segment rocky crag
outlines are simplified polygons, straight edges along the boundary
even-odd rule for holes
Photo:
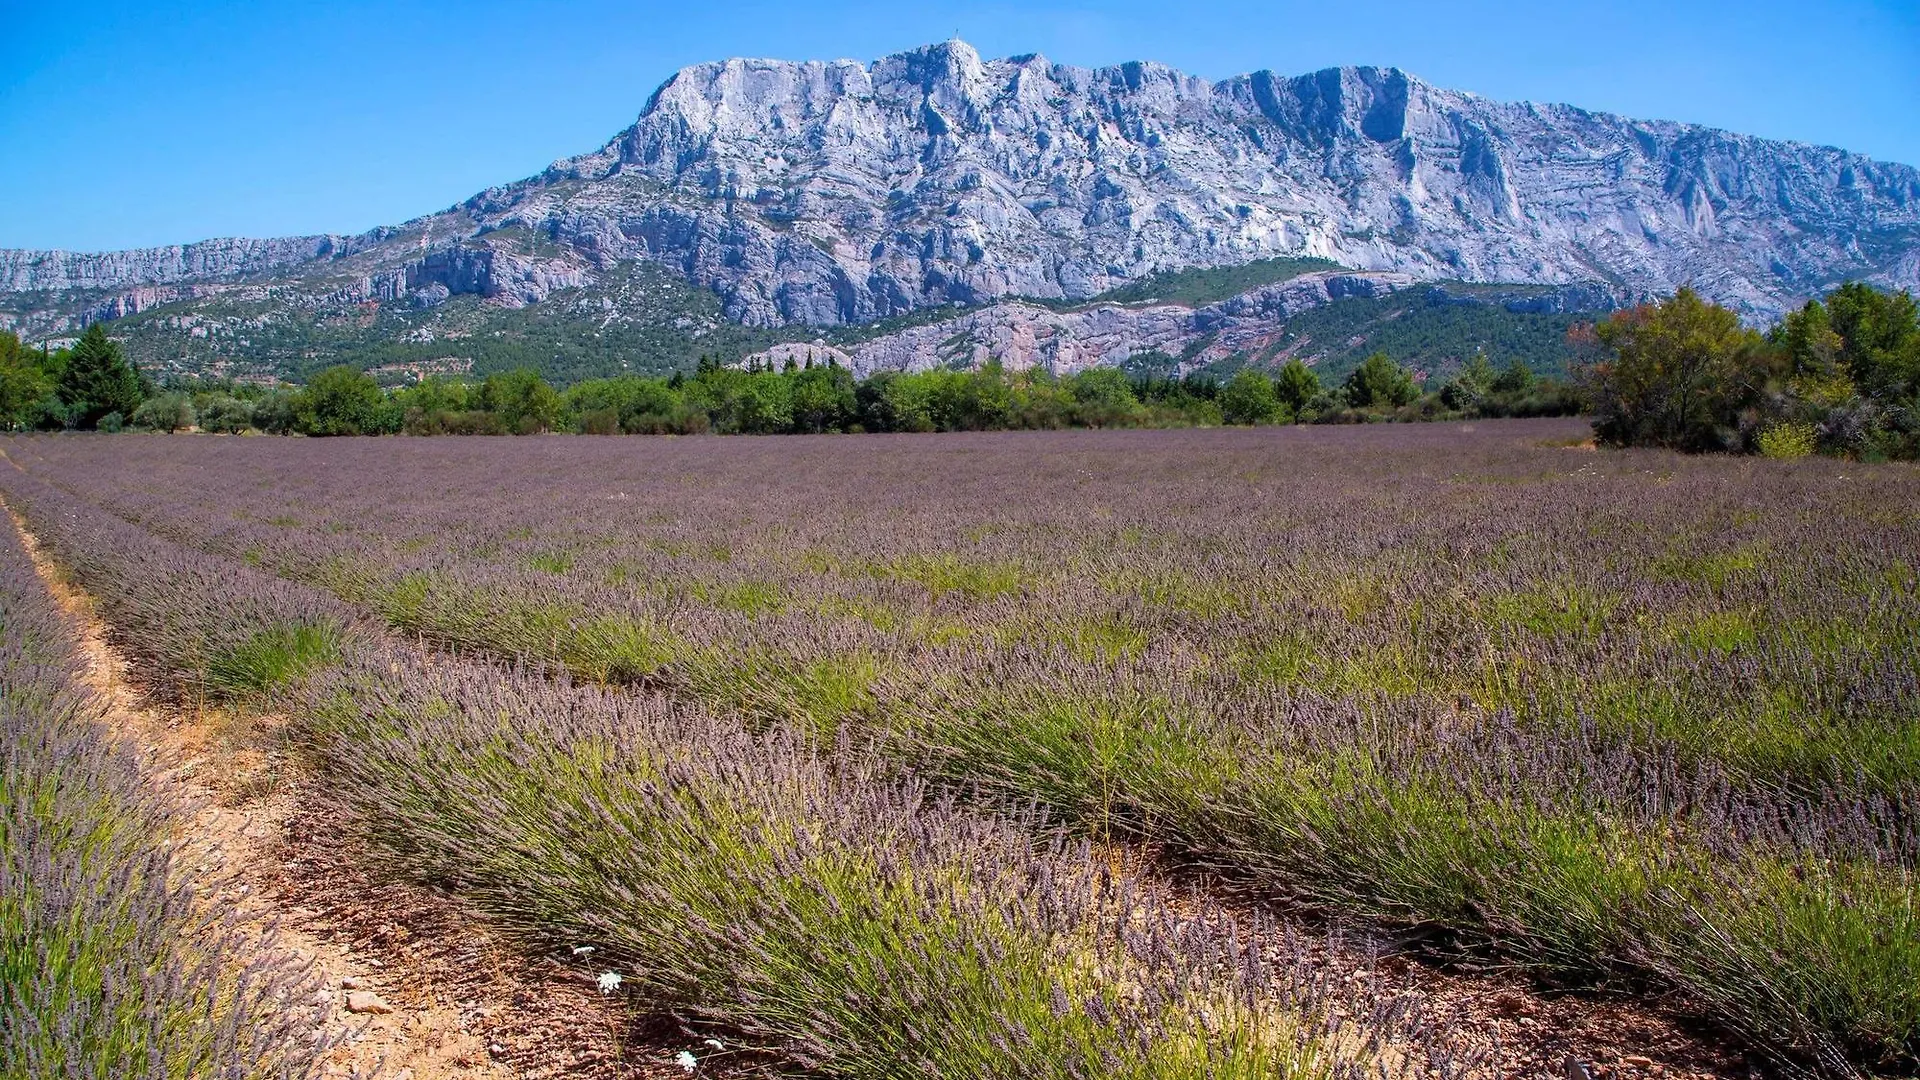
[[[957,302],[975,307],[1000,298],[1082,300],[1152,274],[1281,256],[1318,256],[1354,269],[1419,279],[1599,285],[1615,299],[1662,293],[1685,283],[1760,319],[1848,278],[1920,287],[1920,171],[1831,149],[1771,141],[1677,123],[1632,120],[1561,105],[1509,104],[1433,87],[1397,69],[1341,68],[1290,78],[1264,72],[1211,82],[1146,62],[1089,70],[1029,56],[989,61],[958,40],[865,63],[731,60],[684,69],[656,91],[635,124],[600,149],[428,217],[361,235],[224,241],[102,255],[0,250],[0,320],[36,337],[159,308],[187,318],[214,298],[253,321],[317,317],[358,305],[425,310],[461,295],[501,306],[540,304],[556,291],[588,287],[625,262],[642,259],[719,294],[726,319],[757,327],[859,323]]]

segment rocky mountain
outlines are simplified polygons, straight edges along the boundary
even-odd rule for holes
[[[1690,125],[1625,119],[1562,105],[1508,104],[1434,87],[1396,69],[1342,68],[1291,78],[1264,72],[1211,82],[1146,62],[1089,70],[1029,56],[990,61],[957,40],[865,63],[732,60],[684,69],[655,91],[636,123],[600,149],[422,219],[356,236],[227,241],[101,255],[0,250],[0,321],[34,336],[60,335],[89,320],[142,315],[157,356],[169,346],[244,358],[257,338],[285,338],[284,328],[389,314],[413,325],[454,298],[506,309],[589,295],[600,325],[625,317],[607,281],[641,261],[717,294],[723,318],[750,327],[839,326],[1012,297],[1058,301],[1090,298],[1150,275],[1278,257],[1321,257],[1348,268],[1426,280],[1594,285],[1618,300],[1688,285],[1759,319],[1850,277],[1903,288],[1920,286],[1920,171],[1826,148],[1764,140]]]

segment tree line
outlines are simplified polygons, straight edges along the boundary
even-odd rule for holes
[[[1538,377],[1518,360],[1499,370],[1478,354],[1445,379],[1423,377],[1378,351],[1333,385],[1297,358],[1272,368],[1245,366],[1224,380],[1205,372],[1182,376],[1142,369],[1094,368],[1059,377],[1040,368],[1014,372],[993,361],[976,370],[884,371],[859,379],[832,356],[733,366],[703,357],[693,373],[589,379],[558,390],[530,368],[472,379],[438,375],[392,390],[350,365],[326,369],[301,387],[264,387],[194,379],[157,385],[128,361],[98,323],[67,350],[32,349],[0,331],[0,427],[9,430],[189,430],[313,435],[582,433],[587,434],[754,434],[1344,423],[1592,413],[1596,437],[1602,444],[1792,456],[1820,453],[1869,459],[1920,458],[1920,312],[1912,296],[1853,283],[1805,305],[1763,332],[1688,289],[1571,330],[1570,342],[1584,358],[1570,382]]]
[[[1688,452],[1722,451],[1794,458],[1816,453],[1870,460],[1920,458],[1920,310],[1909,292],[1891,293],[1851,282],[1789,314],[1763,333],[1743,325],[1737,314],[1684,288],[1667,300],[1622,311],[1580,333],[1599,356],[1584,369],[1583,382],[1591,400],[1597,440],[1610,445],[1663,447]]]
[[[1087,427],[1160,427],[1352,422],[1575,413],[1583,406],[1574,386],[1536,376],[1520,361],[1498,371],[1478,354],[1451,378],[1428,390],[1417,373],[1381,353],[1369,357],[1338,384],[1325,385],[1316,370],[1294,358],[1275,369],[1244,367],[1224,381],[1209,372],[1182,376],[1151,371],[1096,367],[1061,377],[1040,369],[1012,372],[993,361],[976,370],[885,371],[860,380],[833,357],[731,366],[703,357],[694,373],[589,379],[558,390],[529,368],[476,379],[437,375],[392,390],[350,365],[326,369],[300,387],[266,387],[211,380],[176,380],[159,387],[128,363],[97,323],[69,351],[35,351],[0,333],[0,426],[12,430],[260,431],[271,434],[360,435],[526,434],[553,431],[599,434],[910,432]]]

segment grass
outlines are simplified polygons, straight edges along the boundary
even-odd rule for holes
[[[332,663],[338,656],[342,632],[335,624],[274,624],[254,632],[241,641],[208,657],[205,669],[206,681],[219,697],[232,698],[275,690],[294,684],[315,669]]]

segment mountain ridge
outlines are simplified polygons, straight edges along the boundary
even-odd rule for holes
[[[1347,67],[1288,77],[1262,71],[1211,82],[1150,61],[1081,69],[1033,55],[991,60],[952,40],[871,61],[723,60],[684,68],[655,89],[637,120],[596,149],[420,218],[354,235],[222,240],[107,253],[0,250],[0,322],[45,337],[87,322],[165,308],[188,320],[213,300],[245,302],[253,319],[318,318],[366,303],[424,310],[462,294],[510,308],[590,285],[627,260],[649,261],[720,296],[725,318],[750,327],[860,324],[937,306],[1012,298],[1085,299],[1156,273],[1282,257],[1320,257],[1350,268],[1439,280],[1605,286],[1622,302],[1688,285],[1760,319],[1850,277],[1909,289],[1920,284],[1920,170],[1845,152],[1669,121],[1640,121],[1565,105],[1507,103],[1432,86],[1397,68]],[[220,335],[234,328],[206,318],[182,330]]]

